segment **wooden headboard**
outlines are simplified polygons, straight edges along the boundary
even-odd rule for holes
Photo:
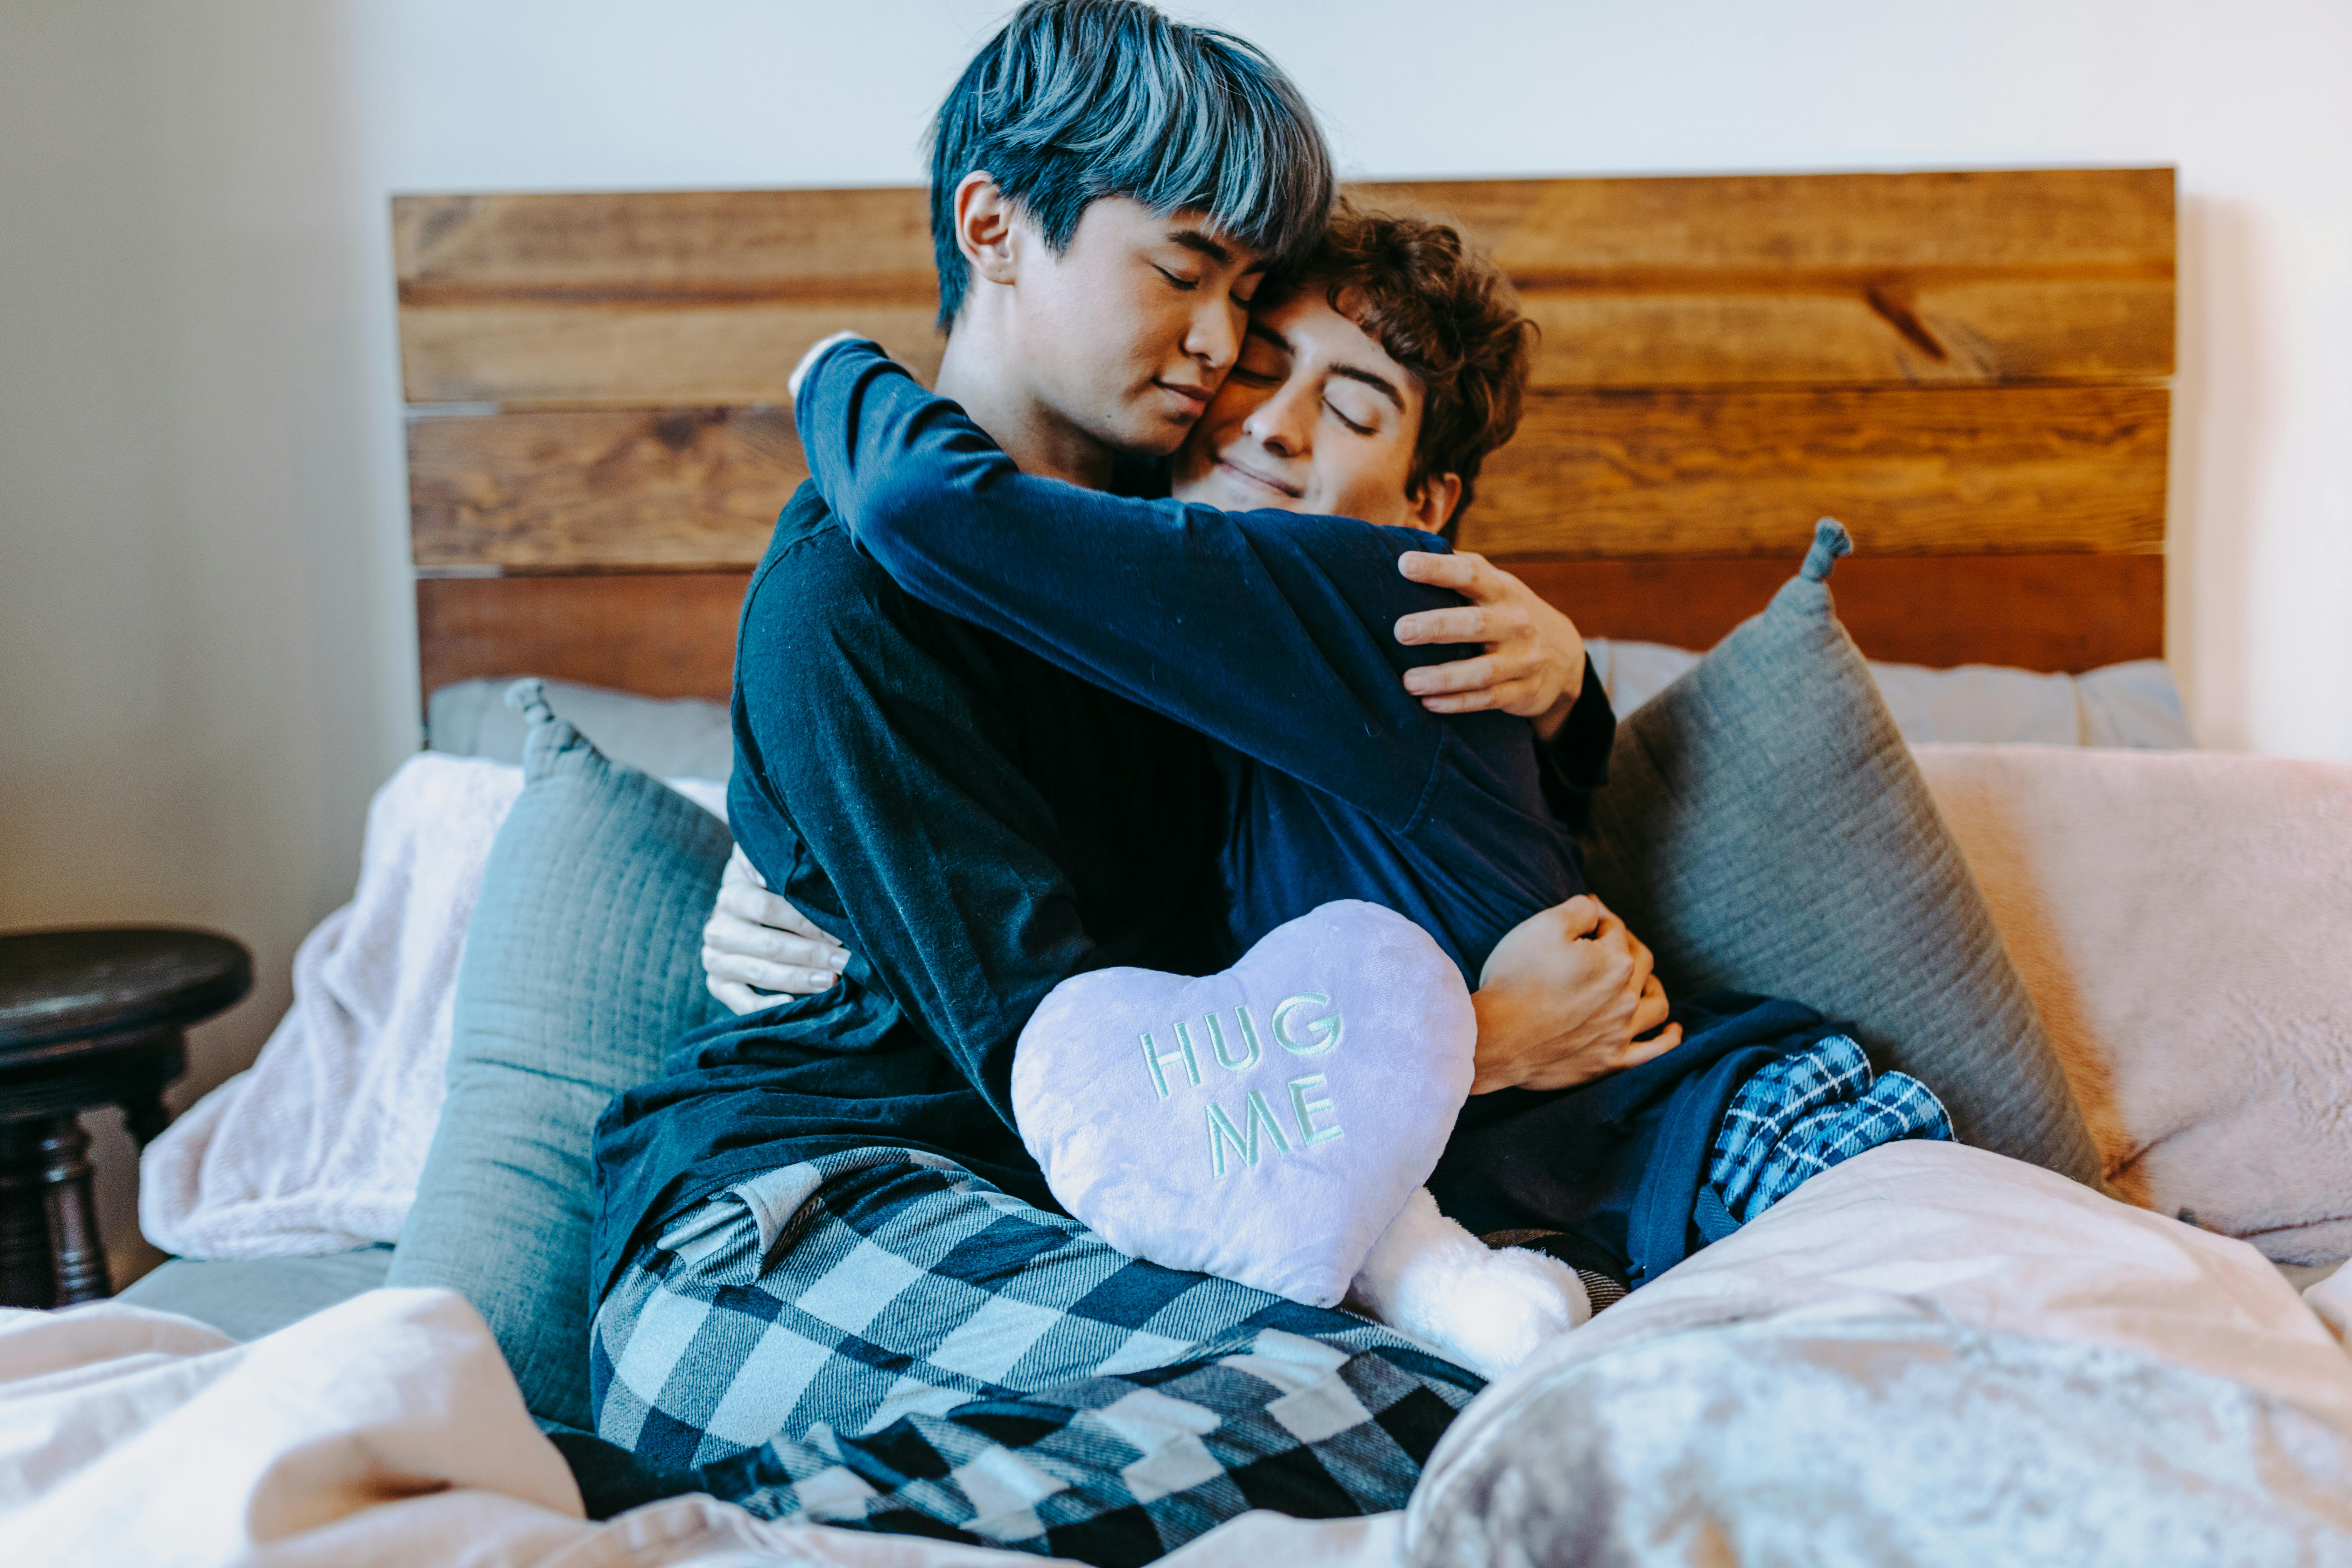
[[[1533,392],[1517,439],[1491,460],[1460,542],[1507,562],[1594,634],[1706,647],[1761,605],[1801,554],[1816,515],[1840,516],[1859,543],[1834,580],[1842,616],[1872,657],[1941,665],[1978,661],[2068,670],[2161,653],[2168,390],[2174,351],[2174,197],[2170,169],[1465,182],[1356,186],[1363,204],[1450,216],[1494,251],[1544,331]],[[808,343],[842,326],[866,330],[927,377],[936,367],[935,289],[923,192],[899,189],[396,197],[394,213],[424,685],[529,671],[662,695],[726,695],[739,598],[785,497],[806,474],[785,403],[784,377]]]

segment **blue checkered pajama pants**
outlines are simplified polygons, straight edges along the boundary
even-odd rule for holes
[[[1832,1035],[1760,1068],[1739,1089],[1718,1127],[1709,1169],[1709,1184],[1732,1225],[1752,1220],[1813,1175],[1879,1144],[1904,1139],[1953,1140],[1954,1132],[1945,1108],[1928,1086],[1905,1073],[1890,1072],[1874,1077],[1861,1046],[1843,1035]]]
[[[657,1469],[695,1469],[704,1488],[760,1515],[983,1542],[1111,1565],[1145,1563],[1253,1507],[1311,1518],[1366,1514],[1403,1507],[1434,1443],[1482,1380],[1367,1320],[1126,1258],[1072,1220],[1025,1205],[944,1160],[895,1148],[828,1154],[741,1183],[691,1210],[627,1265],[596,1315],[592,1345],[592,1394],[600,1435]]]

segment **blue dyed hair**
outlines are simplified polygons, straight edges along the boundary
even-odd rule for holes
[[[1066,251],[1086,206],[1104,195],[1126,195],[1163,215],[1188,208],[1203,210],[1211,224],[1283,270],[1310,247],[1327,223],[1335,188],[1328,149],[1300,93],[1256,47],[1226,33],[1173,22],[1139,0],[1028,0],[976,55],[943,103],[929,136],[931,223],[940,282],[940,328],[950,331],[970,280],[955,232],[954,195],[965,175],[982,170],[1032,219],[1057,255]]]

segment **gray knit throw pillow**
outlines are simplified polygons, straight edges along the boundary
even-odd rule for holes
[[[1823,519],[1799,575],[1695,667],[1619,725],[1607,785],[1597,796],[1585,847],[1590,884],[1653,950],[1670,996],[1725,988],[1793,998],[1851,1025],[1876,1067],[1916,1075],[1940,1095],[1962,1141],[2100,1186],[2100,1159],[2060,1065],[1973,879],[1858,651],[1836,618],[1826,582],[1834,561],[1852,547],[1844,528]]]
[[[593,1124],[614,1095],[656,1077],[671,1043],[717,1015],[699,968],[700,936],[732,841],[718,818],[651,776],[608,760],[569,722],[553,716],[536,679],[518,682],[509,697],[531,724],[524,752],[525,786],[492,846],[457,980],[446,1104],[385,1282],[394,1286],[443,1286],[464,1293],[488,1321],[536,1417],[593,1431],[588,1397],[592,1230],[597,1194],[592,1148]]]

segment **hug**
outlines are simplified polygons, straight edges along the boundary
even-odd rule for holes
[[[15,639],[0,938],[0,1560],[37,1563],[995,1568],[1047,1558],[1109,1568],[2352,1563],[2352,618],[2328,613],[2352,514],[2323,412],[2352,382],[2352,11],[2289,0],[2253,16],[2142,6],[2118,49],[2111,0],[1984,7],[1629,7],[1055,0],[435,5],[79,4],[0,31],[8,264],[0,267],[0,634]]]
[[[1518,419],[1535,333],[1498,271],[1446,225],[1337,203],[1328,151],[1296,89],[1250,46],[1121,0],[1037,0],[982,48],[931,131],[931,215],[946,353],[928,390],[869,341],[829,338],[794,373],[795,416],[811,470],[751,581],[737,646],[729,820],[739,847],[705,962],[732,1016],[680,1039],[661,1076],[614,1100],[597,1128],[590,1401],[596,1435],[662,1489],[705,1489],[761,1512],[1124,1563],[1149,1561],[1250,1508],[1318,1518],[1401,1508],[1452,1417],[1495,1375],[1845,1157],[1892,1140],[1953,1136],[1937,1086],[1873,1068],[1845,1027],[1792,999],[1666,996],[1643,939],[1586,888],[1575,835],[1616,726],[1572,622],[1447,539]]]

